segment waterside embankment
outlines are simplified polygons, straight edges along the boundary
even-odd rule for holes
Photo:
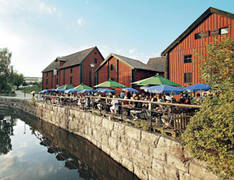
[[[148,132],[129,126],[120,122],[117,122],[110,120],[106,117],[99,116],[88,112],[82,111],[65,106],[57,106],[40,102],[33,103],[28,100],[13,98],[4,98],[0,97],[0,106],[7,106],[19,109],[23,111],[36,116],[41,119],[82,137],[88,140],[107,154],[113,159],[122,165],[142,179],[157,179],[168,180],[169,179],[184,180],[202,179],[207,180],[211,179],[214,180],[219,178],[207,171],[205,163],[199,161],[192,158],[180,142],[168,137],[165,137],[161,135]]]

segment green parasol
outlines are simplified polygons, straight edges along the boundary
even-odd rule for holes
[[[60,86],[56,89],[61,89],[68,90],[74,88],[74,86],[66,84],[61,86]]]
[[[111,80],[107,80],[109,81],[106,81],[95,86],[96,87],[125,87],[125,85],[119,83]]]
[[[169,80],[159,75],[156,75],[145,79],[134,82],[131,84],[135,84],[141,86],[159,85],[163,85],[176,86],[181,87],[183,86],[179,84]]]
[[[75,87],[74,89],[80,90],[91,89],[92,89],[92,88],[82,83],[81,84]]]

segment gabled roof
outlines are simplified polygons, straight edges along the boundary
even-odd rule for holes
[[[143,70],[156,71],[156,70],[146,64],[145,64],[142,62],[138,60],[133,59],[123,56],[115,54],[113,54],[113,53],[109,55],[100,65],[96,70],[96,71],[102,67],[111,57],[114,57],[123,62],[127,64],[134,69],[139,69]]]
[[[59,61],[56,59],[46,67],[42,72],[46,72],[51,71],[55,69],[58,69],[59,67]]]
[[[42,72],[46,72],[51,71],[54,69],[60,69],[65,68],[70,66],[79,65],[95,48],[98,48],[96,47],[91,47],[93,48],[86,49],[69,55],[56,58],[53,62],[46,67]],[[65,63],[60,68],[60,62],[58,61],[64,61]]]
[[[97,47],[91,47],[93,48],[86,49],[72,54],[65,56],[59,58],[58,60],[60,60],[65,61],[65,62],[62,67],[59,68],[62,69],[70,66],[79,65],[93,50]]]
[[[153,68],[157,71],[160,72],[164,72],[165,66],[166,57],[165,56],[161,57],[149,58],[149,59],[147,63],[147,65],[151,66]]]
[[[196,20],[184,31],[181,35],[166,48],[161,54],[161,56],[164,56],[170,51],[186,37],[198,26],[207,18],[212,14],[214,13],[219,15],[224,16],[229,18],[234,19],[234,14],[232,13],[231,13],[217,9],[210,7]]]

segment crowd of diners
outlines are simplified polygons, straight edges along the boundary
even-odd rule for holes
[[[75,106],[81,109],[85,110],[90,108],[99,110],[101,112],[109,113],[115,115],[125,115],[133,120],[144,119],[151,118],[149,119],[159,121],[168,127],[173,126],[173,114],[186,113],[194,113],[199,106],[208,95],[211,95],[210,91],[193,93],[184,92],[179,95],[152,94],[143,92],[141,93],[133,93],[127,90],[117,95],[111,92],[107,93],[97,93],[93,92],[87,93],[70,93],[72,94],[61,92],[52,92],[41,95],[43,101],[45,101],[54,104]]]

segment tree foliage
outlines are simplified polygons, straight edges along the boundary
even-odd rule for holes
[[[19,73],[13,71],[13,67],[9,64],[11,64],[11,58],[12,54],[8,49],[4,48],[2,49],[0,49],[0,92],[2,91],[6,93],[11,93],[12,89],[12,86],[16,86],[17,88],[24,83],[24,78],[23,74],[19,74]]]
[[[24,77],[23,74],[19,74],[15,72],[12,74],[12,80],[13,86],[14,84],[17,88],[18,89],[20,85],[23,85],[25,80],[24,81]]]
[[[8,89],[10,85],[9,86],[9,81],[12,74],[12,69],[10,65],[11,61],[11,56],[12,54],[7,50],[9,49],[3,48],[5,49],[0,49],[0,89]]]
[[[202,77],[214,88],[212,90],[219,94],[207,97],[202,105],[201,109],[191,118],[190,123],[187,127],[182,137],[185,143],[188,148],[196,158],[206,161],[210,166],[211,170],[222,177],[233,177],[234,168],[233,145],[233,137],[234,133],[233,128],[233,120],[234,114],[233,110],[234,104],[233,79],[234,48],[234,44],[232,38],[222,39],[222,42],[215,41],[214,43],[207,46],[207,58],[201,68]]]

